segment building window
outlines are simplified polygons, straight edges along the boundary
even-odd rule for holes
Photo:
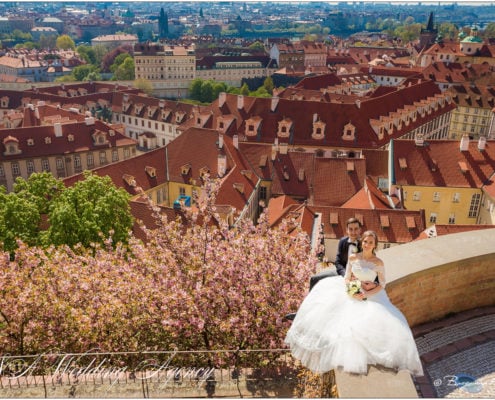
[[[477,193],[472,195],[472,197],[469,212],[468,217],[470,218],[474,218],[478,215],[479,205],[480,207],[481,194]]]
[[[5,177],[5,174],[4,169],[2,165],[0,165],[0,177]]]
[[[436,223],[437,218],[437,214],[435,213],[431,213],[430,216],[430,223]]]
[[[103,151],[99,153],[99,159],[100,165],[108,164],[107,163],[107,161],[106,152]]]
[[[260,186],[259,197],[260,200],[266,200],[267,198],[267,187],[263,186]]]
[[[32,160],[28,160],[27,163],[27,171],[28,175],[30,175],[35,172],[35,166],[33,161]]]
[[[41,164],[42,162],[42,171],[50,171],[50,168],[48,159],[42,159]]]
[[[118,154],[118,150],[114,149],[112,152],[112,162],[115,162],[119,160]]]
[[[179,193],[182,197],[183,196],[186,194],[185,188],[183,187],[179,187]]]
[[[89,168],[95,167],[94,166],[94,158],[93,153],[88,153],[87,158],[87,164]]]
[[[130,152],[129,148],[124,148],[124,158],[126,159],[130,157]]]
[[[19,164],[17,162],[13,162],[11,165],[12,169],[12,175],[15,176],[20,176],[20,171]]]
[[[61,158],[57,158],[56,161],[56,166],[57,170],[61,170],[64,169],[63,160]]]
[[[421,193],[418,191],[414,191],[413,194],[412,200],[415,201],[420,201],[421,197]]]
[[[434,192],[433,195],[433,201],[435,202],[439,202],[440,200],[440,192]]]
[[[449,216],[449,224],[455,224],[455,214],[453,213],[452,212]]]
[[[452,202],[457,203],[461,202],[460,201],[460,193],[456,192],[454,194],[453,193]]]

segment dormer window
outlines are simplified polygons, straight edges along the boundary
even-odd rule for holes
[[[245,132],[246,136],[256,136],[259,130],[262,120],[260,117],[256,116],[249,119],[246,122]]]
[[[199,170],[199,174],[201,179],[204,179],[206,175],[208,175],[210,172],[209,168],[205,166],[206,167],[203,167]]]
[[[290,132],[292,127],[292,120],[288,118],[286,118],[278,122],[278,131],[277,135],[280,137],[284,138],[289,137]]]
[[[185,113],[181,111],[177,111],[179,112],[176,112],[176,119],[175,117],[176,123],[180,123],[182,120],[185,114]]]
[[[135,105],[135,114],[140,114],[142,110],[143,106],[143,104],[141,103],[139,103]]]
[[[134,187],[136,187],[137,184],[135,179],[132,175],[126,174],[123,175],[123,179],[129,186]]]
[[[30,146],[34,146],[34,139],[30,138],[28,139],[27,140],[27,145]]]
[[[11,136],[7,136],[3,141],[4,147],[5,145],[6,150],[3,155],[13,155],[20,154],[21,152],[19,148],[19,144],[18,139]]]
[[[312,138],[318,140],[320,140],[324,138],[325,131],[326,125],[325,123],[319,120],[314,122],[313,123],[313,127]]]
[[[344,126],[343,137],[344,140],[349,140],[347,141],[355,140],[355,133],[356,129],[354,125],[350,122]]]
[[[67,138],[69,142],[73,142],[74,140],[74,136],[73,134],[69,134],[67,137]]]
[[[147,173],[149,177],[154,178],[156,177],[156,168],[151,166],[146,166],[145,168],[145,172]]]
[[[99,146],[108,144],[107,135],[107,133],[102,131],[97,130],[92,136],[93,138],[94,144]]]
[[[171,111],[167,109],[163,109],[161,113],[161,116],[162,120],[166,120],[170,114],[171,112]]]
[[[187,175],[189,172],[191,168],[191,166],[189,163],[184,165],[181,168],[181,174],[183,175]]]
[[[45,137],[45,144],[51,144],[51,137]]]

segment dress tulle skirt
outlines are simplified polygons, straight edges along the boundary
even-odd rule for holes
[[[314,372],[321,373],[338,368],[350,373],[367,374],[368,365],[380,365],[398,370],[407,370],[416,375],[423,375],[422,367],[415,342],[405,317],[390,301],[384,289],[364,302],[354,299],[347,295],[343,277],[324,278],[315,286],[302,303],[284,341],[290,346],[293,357],[300,360],[302,364]]]

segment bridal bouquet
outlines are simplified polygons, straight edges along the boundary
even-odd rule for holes
[[[355,294],[357,294],[361,292],[361,281],[356,279],[355,280],[351,280],[351,281],[347,283],[347,294],[352,297]]]

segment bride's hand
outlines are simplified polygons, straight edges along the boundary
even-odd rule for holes
[[[363,281],[362,283],[361,281],[361,286],[364,291],[368,291],[373,289],[378,286],[375,282],[369,281]]]
[[[362,288],[361,291],[359,293],[355,293],[353,296],[354,298],[363,301],[367,299],[366,294],[364,290]]]

